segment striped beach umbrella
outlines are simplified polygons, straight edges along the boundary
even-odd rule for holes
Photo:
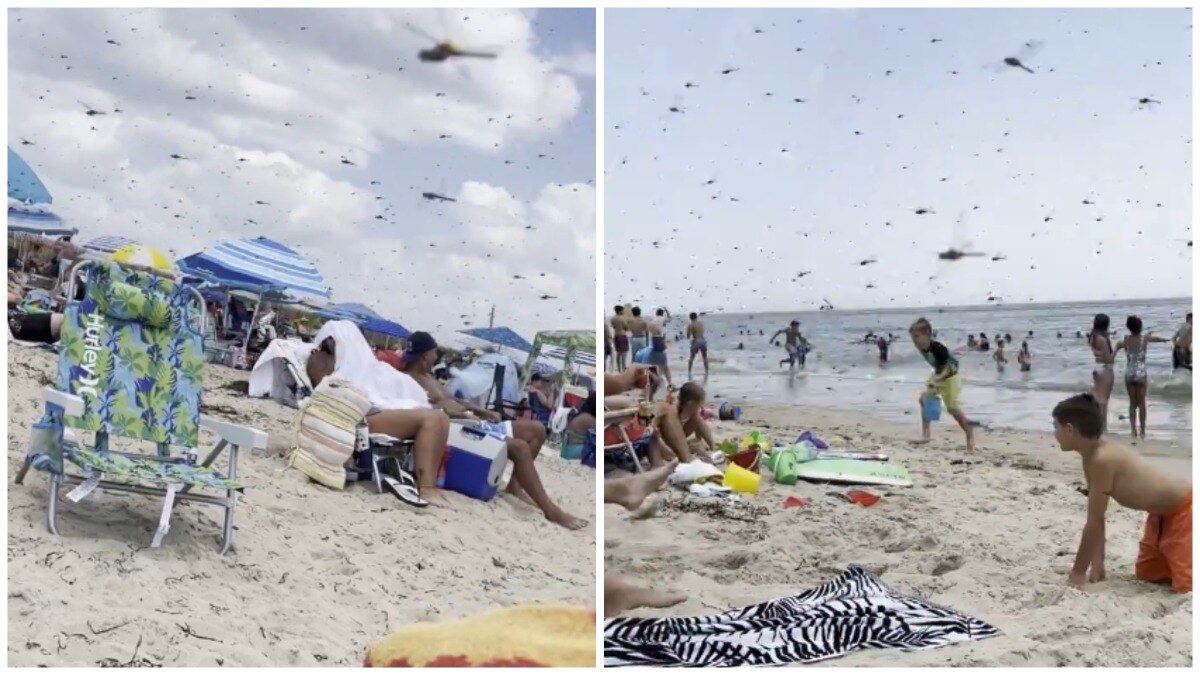
[[[83,248],[100,253],[107,254],[112,254],[123,248],[133,245],[137,245],[138,242],[121,236],[113,235],[106,235],[97,237],[83,244]]]
[[[108,257],[115,262],[147,268],[162,270],[175,270],[175,264],[167,255],[155,249],[139,244],[132,244],[119,248]]]
[[[222,242],[209,248],[180,260],[179,268],[186,273],[201,277],[217,284],[224,283],[235,286],[270,287],[291,300],[323,303],[330,298],[330,290],[314,265],[298,253],[284,245],[264,237]]]

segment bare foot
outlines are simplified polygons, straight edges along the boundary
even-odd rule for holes
[[[687,597],[683,592],[663,592],[634,586],[615,575],[606,574],[604,584],[604,611],[606,617],[623,613],[629,610],[644,607],[662,608],[674,606],[685,601]]]
[[[975,451],[974,436],[973,431],[969,427],[965,434],[967,442],[967,451]]]
[[[578,530],[582,529],[588,525],[588,521],[571,515],[559,508],[555,512],[546,514],[546,519],[569,530]]]
[[[432,506],[440,508],[451,508],[452,504],[445,491],[434,486],[432,487],[424,487],[420,488],[420,496]]]
[[[640,520],[652,518],[657,515],[662,505],[662,500],[652,497],[642,502],[641,506],[631,512],[630,517],[631,520]]]
[[[629,511],[637,511],[644,501],[660,487],[673,472],[678,465],[678,461],[671,461],[661,466],[639,474],[634,474],[615,481],[613,485],[613,491],[620,494],[611,495],[611,500],[605,500],[621,505]]]

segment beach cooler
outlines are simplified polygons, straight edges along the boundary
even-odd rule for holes
[[[507,460],[506,442],[477,427],[452,424],[448,444],[448,454],[445,460],[443,484],[445,488],[476,499],[487,501],[493,498],[498,490]]]

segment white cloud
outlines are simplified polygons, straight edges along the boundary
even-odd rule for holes
[[[55,210],[81,230],[81,239],[120,233],[182,257],[223,239],[264,235],[296,248],[316,263],[340,301],[364,301],[405,324],[435,329],[485,321],[487,308],[496,303],[498,319],[526,331],[593,324],[595,193],[589,185],[547,186],[527,205],[503,187],[463,180],[456,204],[448,204],[446,232],[431,235],[405,232],[404,214],[393,205],[386,222],[375,218],[398,195],[374,192],[366,171],[398,160],[380,153],[398,144],[419,163],[421,149],[436,143],[488,154],[554,138],[578,112],[582,98],[575,78],[583,58],[539,57],[530,13],[517,10],[301,10],[18,10],[9,14],[9,132],[13,147],[29,161],[56,197]],[[502,59],[419,63],[416,52],[432,45],[405,26],[409,23],[467,47],[498,46]],[[107,114],[87,116],[80,100]]]

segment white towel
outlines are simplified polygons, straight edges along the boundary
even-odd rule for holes
[[[358,328],[351,322],[343,320],[325,322],[312,343],[319,346],[326,338],[332,337],[336,346],[334,375],[346,380],[369,397],[373,406],[382,410],[431,408],[427,393],[415,379],[378,360]]]

